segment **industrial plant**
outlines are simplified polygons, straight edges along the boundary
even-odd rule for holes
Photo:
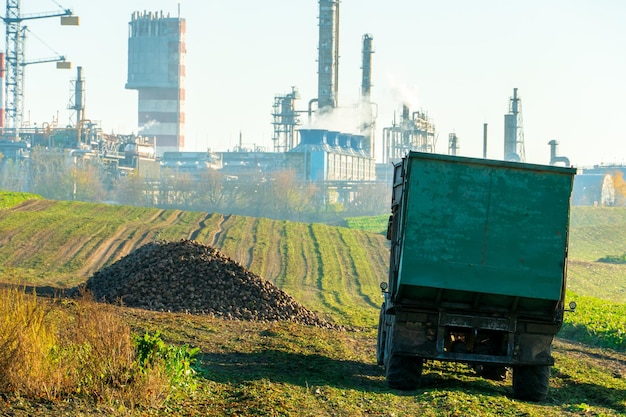
[[[71,125],[61,126],[57,120],[34,127],[23,121],[23,78],[26,64],[51,61],[25,61],[23,21],[34,17],[21,15],[20,0],[7,0],[5,22],[7,43],[5,52],[0,54],[1,107],[0,112],[0,170],[6,161],[28,161],[30,151],[36,147],[65,152],[76,163],[97,165],[112,181],[133,174],[156,185],[166,176],[182,173],[199,182],[207,171],[219,172],[230,180],[262,181],[277,172],[290,171],[301,184],[321,184],[328,193],[324,201],[345,202],[355,198],[361,188],[374,184],[390,185],[393,163],[400,161],[409,151],[436,152],[438,135],[434,121],[425,109],[410,109],[407,103],[397,103],[402,112],[387,126],[382,126],[380,139],[376,137],[377,113],[372,93],[374,35],[367,33],[362,35],[360,101],[350,108],[342,108],[339,95],[340,0],[319,0],[317,68],[317,97],[302,99],[296,86],[292,86],[288,92],[274,97],[271,112],[273,150],[248,149],[241,143],[229,152],[185,152],[186,19],[158,11],[134,11],[128,25],[128,64],[125,88],[137,92],[137,134],[106,134],[100,125],[85,115],[85,69],[79,66],[71,86],[72,99],[68,107],[74,115]],[[626,173],[626,167],[602,167],[581,171],[576,178],[573,200],[575,204],[615,204],[613,179],[617,172]],[[514,87],[508,110],[504,116],[503,161],[525,162],[521,94]],[[320,122],[341,109],[359,115],[359,122],[348,132]],[[61,17],[63,25],[78,25],[80,20],[69,10],[36,17]],[[447,154],[461,155],[461,138],[453,132],[448,134]],[[570,165],[567,157],[558,154],[556,140],[550,140],[550,164]],[[53,59],[59,68],[71,68],[71,63],[61,56]],[[483,127],[483,158],[487,157],[487,123]],[[377,141],[381,155],[375,153]]]

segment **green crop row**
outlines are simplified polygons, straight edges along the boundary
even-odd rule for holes
[[[289,294],[293,293],[295,297],[305,304],[309,301],[313,309],[323,309],[326,304],[326,298],[322,288],[319,284],[320,280],[323,276],[323,269],[324,265],[320,262],[320,249],[315,241],[313,232],[309,224],[289,222],[287,224],[287,232],[285,239],[293,243],[290,245],[292,248],[291,256],[287,261],[289,274],[294,276],[293,284],[284,288]]]

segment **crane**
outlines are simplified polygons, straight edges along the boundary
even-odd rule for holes
[[[19,129],[22,123],[23,109],[23,89],[24,67],[28,64],[57,61],[57,68],[70,68],[68,64],[58,65],[66,62],[64,57],[48,58],[26,62],[24,49],[26,26],[22,27],[22,22],[28,20],[41,19],[55,17],[61,17],[61,25],[78,25],[78,17],[73,15],[70,9],[60,11],[30,14],[26,15],[21,15],[21,0],[6,0],[6,16],[2,18],[6,25],[6,63],[5,86],[6,92],[5,101],[6,121],[0,121],[2,125],[15,132],[14,137],[19,140]]]

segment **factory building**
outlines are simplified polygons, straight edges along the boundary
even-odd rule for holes
[[[608,165],[596,165],[590,168],[579,168],[578,172],[574,179],[574,185],[572,193],[572,205],[578,205],[607,206],[624,205],[626,197],[623,186],[626,175],[626,166],[621,164],[610,164]]]
[[[222,168],[222,163],[220,155],[209,151],[199,152],[185,152],[165,151],[160,160],[160,165],[161,173],[187,173],[193,175],[198,175],[211,170],[217,170]]]
[[[133,12],[129,27],[128,50],[128,76],[126,88],[138,91],[138,118],[139,134],[145,137],[152,137],[156,139],[156,153],[160,156],[167,152],[181,151],[184,146],[184,136],[185,114],[184,110],[185,94],[185,57],[186,51],[185,40],[186,24],[184,18],[165,16],[161,13],[145,12]]]
[[[297,176],[304,180],[316,182],[325,181],[375,181],[375,162],[363,148],[364,136],[356,135],[322,129],[299,129],[300,144],[287,153],[288,165],[293,168]]]

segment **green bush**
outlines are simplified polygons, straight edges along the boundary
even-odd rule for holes
[[[608,255],[602,258],[598,259],[598,262],[610,263],[619,264],[626,264],[626,253],[625,253],[621,255]]]
[[[199,353],[199,348],[191,348],[187,345],[180,346],[168,345],[162,340],[159,330],[153,336],[146,332],[143,337],[135,336],[136,354],[140,369],[144,372],[152,369],[160,364],[162,364],[169,379],[172,385],[178,387],[193,388],[195,371],[190,367],[196,360],[195,356]]]

